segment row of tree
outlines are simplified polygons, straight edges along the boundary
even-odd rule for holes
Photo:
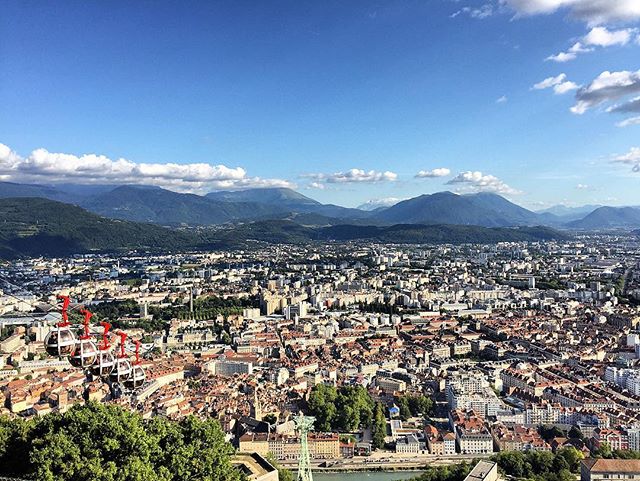
[[[144,421],[138,414],[126,411],[117,406],[89,403],[85,405],[77,405],[64,414],[53,413],[38,419],[26,420],[0,417],[0,476],[10,476],[48,481],[167,481],[179,480],[210,481],[240,481],[241,475],[232,465],[230,459],[233,449],[225,440],[224,435],[216,419],[203,421],[191,416],[178,422],[159,417]]]
[[[529,451],[525,452],[515,451],[504,451],[497,454],[492,459],[497,462],[500,469],[505,473],[516,478],[536,479],[542,481],[575,481],[575,473],[579,472],[581,460],[585,458],[582,453],[573,447],[559,449],[555,454],[547,451]]]

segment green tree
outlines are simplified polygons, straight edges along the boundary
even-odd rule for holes
[[[503,471],[514,477],[521,478],[530,476],[530,466],[526,461],[524,453],[517,451],[503,451],[495,455],[494,459]]]
[[[400,418],[404,421],[410,418],[412,414],[409,404],[408,398],[406,396],[402,396],[395,399],[397,407],[398,405]]]
[[[542,425],[538,427],[538,431],[542,438],[548,442],[554,438],[559,437],[565,437],[565,432],[555,426],[548,426]]]
[[[613,452],[611,447],[608,442],[603,442],[598,449],[592,451],[592,457],[597,458],[603,458],[608,459],[613,458],[614,453]]]
[[[216,420],[201,421],[193,416],[177,422],[157,417],[145,422],[138,414],[126,411],[119,407],[89,403],[85,406],[77,405],[64,414],[55,413],[34,421],[0,421],[0,475],[10,475],[48,481],[169,481],[187,479],[199,481],[239,481],[241,475],[230,463],[232,448],[226,441]]]
[[[336,407],[337,391],[335,387],[321,384],[314,387],[308,399],[308,407],[310,414],[316,418],[315,428],[320,431],[331,431],[337,420],[337,411]]]
[[[373,424],[372,429],[373,447],[376,449],[381,449],[384,447],[387,428],[386,419],[384,413],[384,409],[382,403],[378,402],[375,407]]]
[[[573,472],[577,472],[580,468],[581,462],[584,458],[584,454],[576,449],[575,447],[570,446],[561,449],[557,451],[556,456],[564,458],[568,466],[568,469]]]
[[[307,404],[309,414],[316,417],[316,428],[321,431],[354,431],[363,426],[371,425],[373,414],[374,403],[366,389],[361,386],[343,386],[339,390],[333,386],[319,385],[314,387],[310,394]]]
[[[572,439],[579,439],[584,440],[584,435],[580,429],[576,426],[572,426],[568,433],[568,437]]]

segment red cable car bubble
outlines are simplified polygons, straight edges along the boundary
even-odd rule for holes
[[[130,377],[124,382],[126,386],[134,389],[140,387],[145,382],[146,376],[144,369],[142,368],[140,359],[139,355],[139,351],[141,343],[139,340],[134,341],[135,347],[135,361],[134,361]]]
[[[69,360],[74,367],[85,368],[92,366],[96,361],[98,354],[98,350],[89,333],[89,328],[90,320],[93,314],[85,309],[81,309],[80,312],[84,316],[83,325],[83,333],[78,340]]]
[[[110,375],[110,379],[114,382],[120,383],[126,381],[131,376],[132,368],[131,364],[125,352],[125,342],[128,335],[124,332],[119,332],[120,340],[120,351],[115,362],[114,367]]]
[[[62,300],[61,312],[63,320],[55,325],[45,338],[44,343],[47,353],[52,356],[63,357],[69,356],[74,350],[76,346],[76,337],[70,328],[70,324],[68,320],[68,309],[70,302],[69,296],[58,295],[57,298]]]
[[[108,333],[112,326],[107,322],[102,321],[100,324],[103,328],[102,340],[98,347],[98,353],[96,362],[92,368],[93,373],[98,376],[107,376],[114,370],[115,360],[113,353],[111,351],[111,347],[108,338]]]

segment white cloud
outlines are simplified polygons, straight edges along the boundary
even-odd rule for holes
[[[575,53],[571,52],[561,52],[555,55],[548,56],[545,60],[550,61],[552,61],[560,63],[564,63],[575,59],[577,56]]]
[[[328,183],[332,184],[353,183],[373,183],[393,181],[397,180],[397,174],[390,171],[381,172],[373,170],[366,171],[362,169],[358,169],[354,168],[343,172],[328,173],[317,173],[307,174],[302,177],[311,178],[316,183]]]
[[[566,81],[554,86],[553,89],[555,94],[559,94],[560,95],[579,88],[579,85],[571,81]]]
[[[486,3],[477,8],[469,7],[464,7],[460,9],[451,15],[450,14],[450,18],[454,18],[460,15],[464,14],[477,19],[483,19],[487,18],[491,16],[495,13],[495,6],[489,3]]]
[[[555,55],[548,56],[545,60],[549,60],[562,63],[573,60],[581,53],[592,52],[595,47],[608,47],[616,45],[623,46],[630,42],[637,33],[637,29],[631,28],[615,30],[609,30],[605,27],[599,26],[593,28],[577,42],[565,52],[561,52]]]
[[[446,168],[437,168],[430,170],[421,170],[414,176],[417,178],[432,178],[443,177],[447,176],[451,173],[450,169]]]
[[[637,117],[633,117],[629,118],[617,123],[616,126],[624,128],[625,127],[633,125],[640,125],[640,116],[635,116]]]
[[[496,103],[501,104],[499,103],[504,103],[508,102],[508,97],[505,95],[504,95],[496,99]]]
[[[580,183],[576,185],[576,189],[581,190],[589,190],[591,187],[589,185]]]
[[[616,163],[620,163],[632,166],[632,172],[640,172],[640,147],[632,147],[626,154],[618,155],[613,157],[612,162]]]
[[[478,171],[465,171],[467,172],[462,172],[448,182],[449,185],[463,184],[466,188],[462,190],[478,192],[491,192],[500,194],[511,195],[520,194],[519,191],[511,187],[493,175],[484,174]]]
[[[590,45],[603,47],[607,47],[615,45],[626,45],[637,31],[636,29],[629,29],[631,28],[616,30],[609,30],[605,27],[600,26],[592,28],[588,34],[583,37],[583,40],[586,45]]]
[[[357,207],[359,209],[367,211],[371,211],[383,207],[389,207],[396,204],[401,201],[406,199],[391,197],[386,197],[388,198],[372,199],[367,201]]]
[[[566,74],[562,73],[555,77],[549,77],[535,84],[531,89],[537,90],[541,90],[545,89],[552,88],[555,94],[560,95],[579,88],[579,86],[573,82],[566,80]]]
[[[239,167],[231,168],[224,165],[213,165],[206,163],[179,164],[175,163],[138,163],[122,158],[113,160],[103,155],[91,154],[77,155],[62,153],[53,153],[43,148],[36,149],[26,157],[22,157],[5,145],[0,143],[0,179],[21,182],[34,182],[55,183],[68,182],[86,184],[102,184],[100,183],[153,185],[180,191],[194,192],[214,188],[218,189],[223,188],[227,189],[271,186],[276,187],[293,186],[290,182],[278,179],[264,179],[257,177],[247,177],[245,169]]]
[[[633,93],[640,92],[640,70],[635,72],[625,71],[614,72],[604,71],[588,85],[579,89],[576,95],[576,104],[571,108],[571,112],[580,115],[584,113],[589,109],[608,101],[612,101]]]
[[[586,22],[590,25],[598,25],[616,22],[631,22],[640,19],[640,2],[636,0],[499,0],[502,4],[506,5],[515,11],[517,15],[524,16],[528,15],[549,14],[562,10],[568,11],[571,16]]]

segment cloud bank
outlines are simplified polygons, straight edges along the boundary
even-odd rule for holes
[[[291,187],[291,182],[279,179],[264,179],[257,177],[248,177],[245,169],[239,167],[231,168],[224,165],[213,165],[206,163],[138,163],[122,158],[113,160],[103,155],[93,154],[78,155],[62,153],[54,153],[42,148],[34,150],[24,158],[4,144],[0,143],[0,180],[7,181],[54,184],[59,183],[100,184],[131,184],[152,185],[185,192],[193,192],[217,189],[234,189],[256,187]]]
[[[302,175],[303,177],[311,179],[310,187],[323,189],[325,184],[350,184],[369,183],[392,182],[397,180],[398,176],[396,173],[389,171],[382,172],[373,170],[366,171],[362,169],[353,168],[345,171],[330,173],[314,173]]]

